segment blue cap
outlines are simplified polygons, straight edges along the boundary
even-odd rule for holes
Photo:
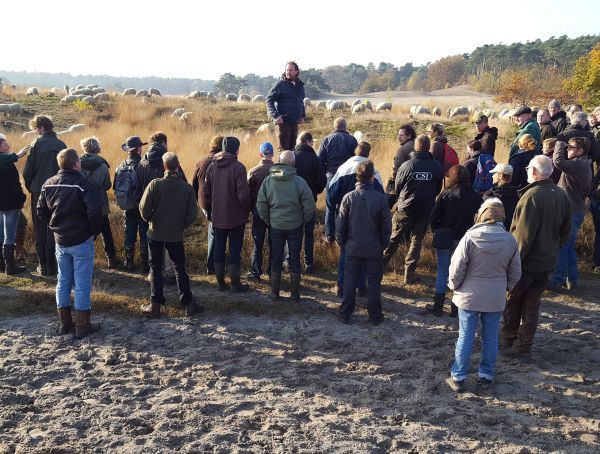
[[[264,142],[260,147],[260,154],[264,156],[274,155],[273,145],[269,142]]]

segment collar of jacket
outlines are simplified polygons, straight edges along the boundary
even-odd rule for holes
[[[74,169],[60,169],[57,175],[80,175],[80,173],[78,170]]]
[[[517,191],[519,195],[519,197],[521,197],[529,190],[535,187],[539,186],[550,185],[554,185],[554,182],[550,179],[545,179],[543,180],[539,180],[529,184],[523,188]]]
[[[343,133],[348,134],[350,133],[346,130],[334,130],[333,133]]]
[[[304,85],[304,82],[300,79],[297,76],[296,79],[295,78],[294,83],[301,86],[302,85]],[[287,79],[285,76],[285,74],[282,75],[282,80],[287,83],[291,85],[292,83],[292,81]]]
[[[374,187],[373,183],[370,182],[366,183],[356,182],[355,184],[355,188],[358,189],[362,189],[367,190],[374,189]]]
[[[432,156],[430,152],[428,151],[420,151],[418,152],[416,151],[412,153],[412,156],[417,159],[432,159]]]
[[[174,171],[170,170],[166,170],[164,174],[165,179],[166,178],[170,177],[179,178],[179,175],[177,171],[176,170]]]

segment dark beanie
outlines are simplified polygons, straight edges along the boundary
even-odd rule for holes
[[[228,136],[223,139],[222,147],[224,151],[229,153],[234,154],[239,150],[240,146],[240,142],[236,137],[230,136]]]

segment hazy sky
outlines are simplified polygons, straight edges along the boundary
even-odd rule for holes
[[[468,52],[483,44],[522,42],[567,34],[571,37],[600,33],[600,8],[595,0],[498,1],[434,0],[406,3],[398,0],[294,1],[249,0],[245,1],[214,0],[207,2],[174,0],[162,1],[104,0],[100,2],[63,0],[25,1],[9,0],[2,5],[0,69],[128,76],[154,76],[217,79],[222,73],[272,75],[280,74],[286,61],[294,58],[302,68],[354,63],[365,64],[383,61],[399,65],[409,62],[418,65],[449,55]]]

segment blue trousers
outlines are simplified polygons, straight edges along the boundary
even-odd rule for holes
[[[21,210],[17,209],[12,210],[0,211],[0,244],[9,245],[14,245],[15,243],[16,234],[19,221],[21,214]]]
[[[572,220],[571,234],[566,244],[560,249],[558,260],[555,271],[552,277],[553,284],[562,285],[568,277],[570,283],[575,284],[578,280],[577,254],[576,254],[575,245],[578,233],[584,218],[585,212],[581,212],[579,213],[573,213]]]
[[[94,245],[93,238],[92,237],[78,245],[74,246],[64,247],[56,244],[56,257],[58,268],[58,273],[56,291],[56,300],[58,308],[66,308],[71,306],[70,297],[71,291],[74,287],[74,305],[76,310],[83,311],[87,311],[91,309],[91,292],[94,262]]]

